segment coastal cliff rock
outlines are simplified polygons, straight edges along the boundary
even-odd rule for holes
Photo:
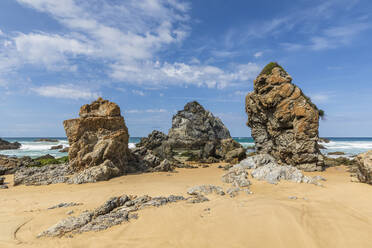
[[[183,110],[174,115],[172,121],[172,126],[167,135],[158,131],[151,133],[147,138],[143,138],[139,144],[137,144],[137,148],[143,147],[152,151],[153,154],[161,159],[167,159],[173,162],[175,157],[183,157],[190,161],[207,162],[216,162],[220,161],[237,162],[245,158],[245,149],[237,142],[232,139],[228,130],[219,118],[215,117],[212,113],[206,110],[197,102],[193,101],[186,104]]]
[[[63,123],[70,146],[69,151],[70,168],[74,171],[78,173],[71,178],[70,182],[75,183],[94,182],[108,179],[120,175],[126,171],[128,162],[130,155],[128,147],[128,131],[123,118],[121,115],[119,106],[113,103],[98,97],[98,100],[86,105],[82,106],[79,113],[80,118],[63,121]]]
[[[21,146],[22,145],[18,142],[16,142],[12,143],[7,141],[0,138],[0,150],[10,150],[19,149]]]
[[[300,88],[293,84],[291,76],[277,63],[269,63],[263,70],[254,81],[254,91],[247,95],[245,108],[248,115],[248,120],[247,124],[251,129],[253,139],[254,138],[257,152],[270,154],[281,164],[286,164],[291,165],[306,171],[317,171],[322,169],[323,165],[323,157],[320,152],[318,145],[318,139],[319,115],[324,113],[316,108],[310,99],[304,95]]]
[[[369,152],[359,154],[356,158],[356,175],[359,181],[363,183],[365,183],[372,184],[372,149],[371,151],[367,151]]]

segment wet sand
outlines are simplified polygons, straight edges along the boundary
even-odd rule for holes
[[[210,201],[198,204],[191,204],[184,202],[170,204],[157,208],[147,208],[138,212],[139,218],[100,232],[90,232],[62,238],[36,238],[37,235],[67,216],[67,211],[74,210],[73,216],[87,210],[96,208],[111,197],[124,194],[157,196],[184,195],[189,187],[204,184],[220,185],[226,190],[230,186],[221,182],[221,176],[226,172],[214,165],[208,168],[188,169],[178,169],[176,173],[153,173],[124,176],[107,181],[93,184],[75,185],[60,184],[45,186],[10,186],[8,190],[0,190],[0,247],[148,247],[259,247],[284,247],[288,248],[309,247],[339,248],[346,247],[372,247],[372,186],[366,184],[352,183],[345,167],[331,168],[321,173],[306,173],[310,175],[321,175],[328,179],[321,188],[313,185],[284,182],[274,185],[251,179],[252,185],[250,189],[255,194],[249,195],[242,192],[235,199],[228,196],[208,195]],[[62,202],[76,202],[84,204],[78,206],[48,210],[48,208]],[[12,176],[6,176],[6,182],[12,182]],[[288,198],[296,195],[296,200]]]

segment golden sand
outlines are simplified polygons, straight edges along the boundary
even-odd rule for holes
[[[215,165],[208,168],[188,169],[179,169],[177,173],[153,173],[124,176],[107,181],[93,184],[75,185],[62,184],[45,186],[19,186],[0,191],[0,247],[116,247],[160,247],[212,247],[274,247],[278,248],[321,247],[327,248],[358,247],[372,247],[372,186],[366,184],[352,183],[345,167],[331,168],[321,173],[309,173],[323,176],[329,180],[321,187],[312,185],[283,182],[273,185],[251,179],[253,195],[249,195],[241,192],[239,196],[234,198],[227,196],[207,195],[210,201],[198,204],[190,204],[183,202],[176,203],[157,208],[148,208],[138,212],[140,218],[99,232],[91,232],[75,235],[71,238],[35,238],[38,234],[67,216],[67,211],[74,210],[74,216],[85,210],[93,209],[112,197],[124,194],[159,196],[167,196],[171,194],[184,195],[189,187],[204,184],[218,185],[226,189],[230,186],[221,182],[223,171]],[[62,202],[78,202],[84,204],[79,206],[47,210],[47,208]],[[6,182],[12,181],[12,176],[6,176]],[[296,196],[297,200],[288,199],[291,196]]]

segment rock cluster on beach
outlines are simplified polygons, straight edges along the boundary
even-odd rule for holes
[[[323,158],[318,146],[318,141],[319,113],[323,114],[300,89],[292,83],[292,78],[282,67],[275,63],[269,63],[263,70],[254,81],[254,91],[250,93],[246,96],[246,112],[248,115],[248,120],[247,124],[251,129],[251,134],[255,141],[256,149],[258,153],[266,153],[271,155],[281,164],[291,165],[306,171],[318,171],[322,169],[323,165]]]
[[[249,157],[243,160],[239,163],[230,168],[228,172],[222,177],[222,181],[228,183],[232,183],[234,187],[238,188],[247,187],[251,184],[248,178],[248,169],[252,169],[251,176],[256,179],[265,181],[272,184],[277,184],[279,181],[284,180],[290,181],[298,183],[308,183],[317,185],[321,185],[320,181],[325,181],[325,179],[319,176],[310,177],[303,174],[301,170],[300,170],[295,167],[287,165],[279,165],[276,161],[271,155],[267,154],[259,154],[254,156]]]
[[[153,131],[147,138],[143,138],[133,153],[142,154],[142,158],[161,161],[165,159],[174,163],[176,157],[180,162],[183,158],[188,161],[205,162],[209,163],[222,161],[234,163],[246,158],[245,149],[237,142],[232,139],[228,130],[219,118],[215,117],[212,113],[206,110],[197,102],[193,101],[186,104],[183,109],[173,116],[171,129],[169,131],[168,135],[158,131]]]
[[[0,175],[12,174],[14,173],[19,169],[23,167],[29,166],[33,166],[38,164],[37,161],[34,160],[29,157],[26,156],[21,158],[17,158],[11,157],[4,155],[0,155]]]
[[[365,183],[372,184],[372,150],[369,151],[364,153],[359,154],[356,158],[355,175],[358,180],[363,183]]]
[[[100,231],[133,219],[139,218],[137,212],[142,209],[149,207],[159,207],[168,204],[186,200],[190,203],[195,203],[204,202],[196,200],[201,197],[194,195],[193,196],[186,198],[182,196],[178,196],[172,195],[168,197],[151,197],[147,195],[141,196],[140,197],[134,196],[123,195],[119,197],[112,197],[102,205],[94,210],[90,211],[85,211],[78,216],[72,216],[62,220],[45,231],[39,234],[38,237],[51,237],[69,235],[92,231]],[[194,202],[188,201],[194,199]]]
[[[18,142],[16,142],[12,143],[7,141],[0,138],[0,150],[12,150],[19,149],[21,146],[22,145]]]
[[[122,174],[126,172],[130,155],[128,147],[128,131],[123,118],[121,115],[119,105],[100,98],[90,104],[82,106],[79,114],[80,118],[63,121],[64,126],[70,146],[69,151],[70,168],[76,173],[70,180],[75,183],[94,182],[108,179]]]

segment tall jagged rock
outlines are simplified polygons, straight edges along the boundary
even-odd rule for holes
[[[137,147],[145,147],[152,150],[153,154],[162,159],[173,160],[176,155],[188,156],[189,160],[210,162],[225,161],[232,162],[242,160],[245,156],[245,149],[237,142],[232,139],[228,130],[219,118],[215,117],[212,113],[206,110],[197,102],[193,101],[186,104],[183,109],[173,116],[171,129],[169,131],[168,136],[156,130],[146,138],[143,138]]]
[[[130,155],[128,147],[128,141],[129,137],[127,128],[125,124],[124,119],[121,115],[119,106],[113,103],[98,97],[98,100],[86,105],[82,106],[79,114],[80,118],[67,120],[63,122],[67,137],[70,145],[69,154],[70,167],[73,171],[78,172],[70,181],[76,183],[93,182],[108,179],[126,172],[126,169]]]
[[[255,141],[257,153],[270,153],[279,163],[291,165],[306,171],[312,171],[321,170],[323,165],[323,158],[317,144],[318,140],[319,114],[323,114],[300,89],[292,83],[292,78],[281,66],[276,63],[269,63],[263,70],[254,81],[254,91],[250,93],[246,96],[246,112],[248,115],[248,120],[247,124],[251,129],[251,134]]]

